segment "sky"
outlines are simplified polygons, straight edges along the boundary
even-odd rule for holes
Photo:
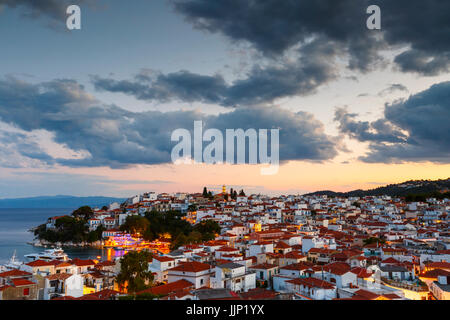
[[[97,195],[126,197],[145,192],[201,192],[204,186],[219,192],[223,184],[249,193],[280,194],[300,194],[320,190],[348,191],[361,188],[366,189],[413,179],[445,179],[450,177],[450,24],[447,14],[450,10],[450,2],[438,0],[355,1],[311,0],[286,1],[196,0],[82,0],[75,1],[57,0],[0,0],[0,198],[66,194],[82,196]],[[171,133],[178,128],[193,130],[194,121],[202,120],[206,128],[231,129],[280,129],[280,167],[276,175],[260,175],[264,164],[173,164],[170,156],[172,148]],[[81,30],[67,30],[66,7],[76,3],[81,9]],[[374,4],[381,8],[381,30],[366,29],[367,7]]]

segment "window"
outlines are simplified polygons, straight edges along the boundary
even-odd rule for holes
[[[204,279],[200,279],[200,284],[203,285],[204,281]]]

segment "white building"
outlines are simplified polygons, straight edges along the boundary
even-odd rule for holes
[[[231,262],[215,267],[215,277],[211,279],[211,288],[224,288],[229,289],[235,292],[247,292],[248,290],[256,288],[256,274],[253,272],[247,272],[245,265],[237,263]]]

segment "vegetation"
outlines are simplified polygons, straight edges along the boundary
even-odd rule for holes
[[[150,224],[148,219],[145,219],[147,218],[136,215],[132,215],[134,216],[128,216],[123,224],[121,225],[120,230],[133,234],[144,234],[144,233],[148,228]]]
[[[146,240],[152,241],[159,238],[165,234],[170,234],[172,240],[172,249],[175,249],[182,245],[202,242],[211,240],[215,238],[215,234],[220,233],[220,226],[212,220],[204,221],[194,226],[181,218],[185,215],[178,211],[159,212],[154,210],[146,213],[144,217],[138,215],[134,215],[127,217],[124,223],[120,228],[122,231],[133,234],[139,234]],[[93,231],[89,231],[88,224],[88,217],[91,217],[92,208],[88,207],[81,207],[73,212],[71,216],[65,216],[56,220],[55,224],[55,228],[47,228],[45,223],[39,226],[34,231],[35,236],[40,240],[44,240],[52,243],[61,242],[66,242],[79,243],[86,242],[91,243],[102,239],[102,234],[105,229],[102,225]]]
[[[347,192],[320,191],[307,194],[305,195],[322,195],[344,197],[353,197],[376,196],[385,195],[395,197],[406,197],[410,199],[413,199],[418,196],[422,199],[433,197],[440,199],[447,197],[449,197],[450,183],[450,178],[446,179],[434,180],[412,180],[397,184],[392,184],[368,190],[355,190]],[[425,194],[425,198],[422,198]]]
[[[439,192],[435,191],[433,192],[423,193],[409,194],[405,197],[405,201],[410,202],[424,202],[429,198],[435,198],[440,200],[446,198],[450,198],[450,192]]]
[[[119,297],[119,300],[154,300],[163,297],[163,295],[157,295],[150,293],[145,292],[140,294],[123,296]]]
[[[94,215],[94,213],[90,206],[83,206],[79,208],[72,212],[72,216],[73,216],[76,218],[80,218],[86,220],[87,220],[93,217]]]
[[[102,239],[102,234],[105,229],[103,226],[99,226],[96,230],[90,231],[87,224],[87,219],[91,216],[92,208],[85,206],[74,211],[71,216],[64,216],[56,220],[54,228],[47,228],[46,224],[42,224],[35,229],[34,234],[37,238],[37,239],[47,241],[53,243],[59,242],[66,243],[64,242],[80,243],[85,242],[92,243]]]
[[[152,211],[145,214],[145,218],[149,223],[146,230],[142,232],[144,239],[149,240],[154,240],[167,233],[170,234],[172,239],[173,239],[171,248],[174,249],[186,244],[197,243],[214,239],[216,233],[220,233],[220,227],[216,222],[211,220],[203,221],[193,227],[191,224],[180,218],[184,215],[177,211],[160,212]]]
[[[149,288],[152,284],[154,278],[151,272],[148,270],[149,262],[152,258],[152,254],[146,250],[138,252],[139,251],[131,251],[121,258],[120,262],[121,264],[121,268],[119,273],[116,277],[117,283],[122,287],[126,287],[129,292],[134,293]]]
[[[385,242],[385,240],[381,238],[373,237],[369,237],[371,238],[365,239],[363,241],[364,245],[372,244],[375,243],[384,244]]]

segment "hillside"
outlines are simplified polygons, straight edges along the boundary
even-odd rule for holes
[[[355,190],[347,192],[336,192],[328,190],[314,192],[305,195],[325,195],[335,197],[354,197],[375,196],[384,195],[402,197],[412,195],[442,193],[450,192],[450,178],[443,180],[412,180],[397,184],[392,184],[385,186],[367,190]]]

